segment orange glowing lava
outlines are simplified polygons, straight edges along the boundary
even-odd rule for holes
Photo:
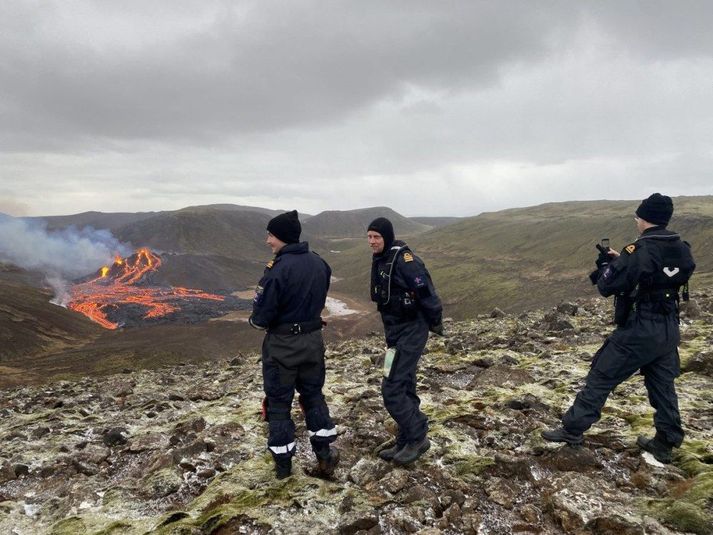
[[[141,248],[133,255],[125,259],[117,256],[112,265],[102,267],[95,278],[74,286],[71,291],[70,308],[83,314],[93,321],[108,329],[117,329],[119,324],[108,319],[108,312],[123,306],[138,305],[146,309],[143,319],[162,317],[178,309],[177,300],[194,299],[224,301],[224,296],[204,292],[200,290],[177,287],[154,287],[138,284],[144,282],[148,274],[157,271],[161,264],[161,258],[146,248]]]

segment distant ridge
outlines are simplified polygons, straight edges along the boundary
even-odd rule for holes
[[[437,228],[449,225],[455,223],[465,218],[462,217],[410,217],[411,220],[428,226],[432,228]]]
[[[199,205],[186,207],[176,211],[193,211],[198,212],[215,210],[230,211],[241,211],[254,212],[266,214],[272,217],[288,211],[287,209],[271,209],[260,207],[230,204],[213,204],[211,205]],[[314,216],[308,214],[299,212],[299,217],[302,222]]]
[[[304,230],[314,236],[326,239],[345,238],[365,238],[369,222],[378,217],[386,217],[392,222],[397,236],[410,236],[422,233],[430,229],[431,227],[408,218],[387,207],[371,207],[361,209],[342,211],[324,211],[307,220],[303,226]]]
[[[198,205],[186,207],[176,210],[141,212],[107,212],[91,211],[74,214],[58,216],[43,216],[22,218],[32,221],[46,221],[49,230],[73,226],[80,228],[90,226],[96,229],[108,229],[113,231],[125,225],[142,221],[156,216],[184,212],[206,213],[213,212],[248,212],[261,213],[273,217],[287,210],[277,210],[260,207],[229,204],[214,204],[212,205]],[[303,221],[312,216],[300,213],[300,217]]]
[[[141,212],[131,213],[125,212],[107,213],[94,211],[90,211],[71,215],[34,217],[21,218],[30,221],[46,221],[48,230],[61,229],[73,226],[80,228],[88,226],[97,229],[108,229],[112,231],[124,225],[144,220],[155,216],[158,212]]]

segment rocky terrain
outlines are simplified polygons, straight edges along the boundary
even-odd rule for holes
[[[635,448],[636,435],[652,432],[652,416],[641,377],[633,376],[610,397],[601,421],[587,434],[583,448],[546,444],[538,433],[555,424],[582,384],[594,352],[611,329],[609,303],[603,299],[575,301],[553,309],[513,316],[497,310],[468,322],[446,322],[447,336],[430,340],[418,374],[423,408],[431,422],[432,449],[413,466],[400,469],[378,459],[373,451],[392,438],[393,426],[382,406],[379,389],[383,341],[379,334],[329,345],[326,396],[338,428],[342,461],[331,481],[313,477],[313,461],[299,409],[293,411],[298,427],[298,452],[292,477],[275,481],[271,459],[265,450],[266,428],[259,415],[262,395],[258,352],[236,355],[228,361],[168,366],[153,370],[127,369],[116,375],[0,390],[0,534],[51,534],[408,533],[439,534],[576,533],[621,534],[713,533],[713,299],[699,294],[683,316],[681,355],[684,371],[677,383],[687,439],[669,467]]]

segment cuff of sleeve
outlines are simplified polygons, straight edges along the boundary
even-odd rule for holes
[[[248,321],[251,327],[252,327],[259,330],[266,330],[267,328],[266,326],[262,326],[258,325],[253,322],[253,317],[251,316]]]

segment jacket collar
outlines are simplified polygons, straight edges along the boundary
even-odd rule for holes
[[[396,248],[400,248],[408,245],[404,241],[398,240],[394,240],[387,249],[386,246],[381,253],[373,254],[373,260],[378,260],[384,258],[388,258]]]
[[[303,254],[309,252],[309,247],[308,242],[302,242],[298,243],[291,243],[286,245],[277,253],[276,257],[286,254]]]

